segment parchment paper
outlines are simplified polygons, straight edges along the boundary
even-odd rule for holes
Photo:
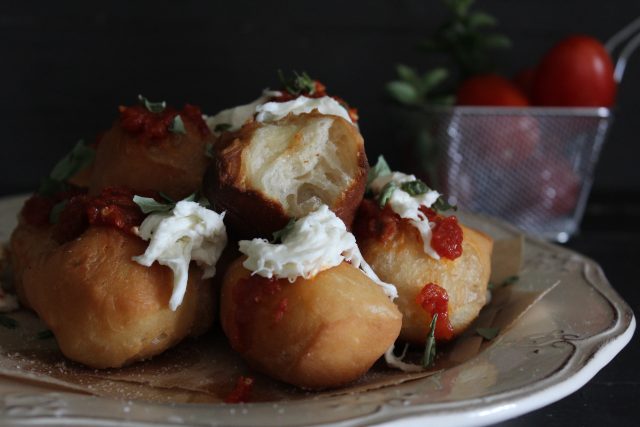
[[[159,356],[122,369],[96,370],[87,368],[66,359],[60,352],[53,337],[48,334],[46,326],[30,311],[22,310],[5,314],[16,322],[15,328],[0,325],[0,375],[81,393],[132,400],[137,399],[158,402],[221,402],[234,388],[239,376],[252,376],[255,380],[250,399],[255,402],[303,399],[312,396],[345,394],[391,386],[431,375],[439,370],[454,366],[470,359],[500,337],[487,341],[475,333],[476,327],[496,327],[503,333],[551,288],[541,292],[526,292],[519,289],[516,283],[494,289],[492,299],[469,330],[452,344],[440,350],[437,361],[433,369],[417,373],[406,373],[386,367],[384,363],[379,362],[362,378],[346,387],[318,392],[310,392],[280,383],[250,370],[230,348],[222,332],[217,327],[202,337],[187,340]],[[517,275],[522,259],[522,238],[496,243],[495,259],[501,260],[502,266],[495,269],[496,276],[491,279],[493,283],[500,283],[504,278]],[[407,359],[419,360],[420,349],[414,349]]]

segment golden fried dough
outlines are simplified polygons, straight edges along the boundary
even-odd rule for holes
[[[311,389],[334,387],[353,381],[365,373],[380,356],[393,344],[400,330],[401,318],[399,311],[380,288],[359,270],[347,263],[321,272],[312,279],[299,278],[292,284],[285,279],[271,280],[252,275],[242,265],[244,257],[235,261],[228,270],[223,283],[221,298],[221,320],[223,328],[232,346],[254,368],[284,382]]]
[[[148,268],[133,262],[130,257],[144,253],[147,244],[138,238],[109,227],[93,226],[76,239],[60,245],[51,239],[48,227],[35,227],[21,223],[13,234],[11,240],[12,259],[16,278],[16,285],[21,301],[34,310],[53,332],[63,354],[70,359],[94,368],[119,367],[161,353],[187,336],[201,334],[212,324],[214,316],[214,291],[209,280],[201,280],[202,271],[194,266],[190,269],[187,291],[182,304],[175,312],[170,310],[168,302],[172,291],[172,273],[169,268],[156,264]]]
[[[210,135],[204,136],[190,121],[184,120],[186,134],[171,134],[167,138],[156,141],[142,141],[122,128],[118,120],[111,129],[104,134],[97,148],[95,160],[91,176],[89,190],[90,194],[96,194],[108,187],[126,187],[136,191],[145,191],[150,190],[162,192],[175,200],[179,200],[191,194],[200,188],[203,176],[209,160],[205,155],[207,144],[212,144],[214,138]]]
[[[284,227],[291,218],[301,217],[325,204],[349,227],[364,193],[368,168],[363,140],[357,128],[342,118],[313,112],[309,114],[290,115],[278,121],[264,123],[250,122],[236,132],[224,134],[214,150],[214,164],[206,171],[203,192],[218,211],[227,211],[226,221],[241,236],[251,237],[266,236]]]
[[[373,237],[359,237],[358,244],[363,256],[382,280],[396,285],[399,295],[396,302],[403,316],[403,323],[400,338],[412,343],[423,344],[429,331],[430,317],[416,300],[418,294],[427,283],[437,284],[446,290],[449,297],[448,310],[450,323],[456,336],[463,332],[476,317],[486,301],[486,293],[490,272],[490,263],[492,244],[491,238],[477,231],[461,225],[463,232],[462,255],[454,260],[445,259],[435,260],[424,252],[422,240],[414,227],[406,221],[399,221],[394,233],[384,239]]]

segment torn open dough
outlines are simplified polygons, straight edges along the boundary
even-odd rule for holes
[[[214,157],[215,161],[206,174],[204,184],[204,192],[218,211],[228,210],[227,217],[232,228],[242,235],[251,237],[267,236],[286,225],[289,219],[301,217],[326,203],[349,227],[364,192],[368,167],[362,136],[356,127],[342,118],[313,112],[309,114],[290,115],[278,121],[265,123],[250,122],[237,132],[225,134],[216,145]]]

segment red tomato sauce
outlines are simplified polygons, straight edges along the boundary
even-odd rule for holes
[[[244,403],[249,401],[251,392],[253,388],[254,379],[250,377],[240,376],[237,381],[235,388],[231,392],[224,400],[225,403]]]
[[[52,229],[53,238],[60,244],[74,239],[82,234],[90,226],[110,226],[130,234],[135,235],[133,228],[139,226],[146,216],[133,201],[133,196],[137,194],[151,196],[147,194],[134,193],[130,190],[114,188],[106,188],[99,195],[91,196],[86,194],[86,190],[76,189],[59,193],[51,197],[36,194],[26,202],[20,214],[29,225],[42,226],[49,225],[51,212],[55,205],[61,202],[67,201]]]
[[[24,204],[20,213],[21,217],[30,225],[35,226],[46,226],[50,225],[50,218],[51,212],[54,206],[62,201],[67,200],[75,196],[86,194],[86,189],[71,187],[69,190],[59,192],[51,196],[46,196],[36,193],[33,194]]]
[[[33,226],[44,226],[49,224],[49,218],[51,210],[56,203],[53,198],[43,196],[35,194],[27,200],[23,206],[20,215],[27,223]]]
[[[326,91],[326,86],[322,83],[316,80],[315,81],[315,89],[313,93],[305,92],[296,95],[289,92],[285,89],[281,89],[282,94],[279,96],[271,98],[271,102],[287,102],[295,99],[300,96],[304,96],[310,98],[319,98],[329,96],[334,99],[346,109],[351,120],[355,123],[357,122],[359,118],[357,109],[351,107],[341,98],[337,96],[328,95]]]
[[[61,243],[72,240],[80,235],[90,226],[109,226],[135,236],[134,228],[140,225],[146,216],[133,201],[134,192],[127,189],[106,188],[98,196],[80,195],[71,198],[60,215],[58,222],[54,226],[53,233],[55,239]]]
[[[453,336],[453,328],[448,317],[448,301],[449,299],[447,291],[439,285],[432,283],[427,283],[416,296],[416,301],[425,311],[432,318],[436,313],[438,316],[435,329],[435,336],[436,340],[450,340]]]
[[[233,319],[234,327],[229,340],[234,344],[236,350],[241,351],[249,347],[251,338],[249,335],[248,330],[255,317],[255,312],[260,304],[266,299],[276,295],[281,292],[283,280],[279,280],[274,278],[269,279],[258,275],[253,275],[246,278],[240,279],[233,289],[232,295],[236,308],[235,315]],[[274,312],[274,322],[281,320],[287,309],[288,302],[285,298],[284,307],[282,299]]]
[[[167,107],[161,112],[156,113],[149,111],[144,105],[137,105],[129,107],[123,106],[119,106],[120,118],[120,123],[123,129],[146,143],[165,139],[171,134],[170,127],[175,117],[179,115],[185,124],[190,123],[196,128],[202,137],[206,137],[211,133],[203,118],[199,107],[187,104],[179,111],[171,107]]]
[[[359,206],[356,218],[353,224],[353,231],[357,240],[373,239],[377,239],[383,242],[390,241],[398,231],[398,225],[402,219],[386,205],[384,209],[380,209],[377,203],[369,199],[364,199]]]
[[[432,230],[432,235],[431,246],[441,257],[453,260],[461,256],[462,252],[463,232],[455,216],[445,216],[437,214],[433,209],[427,208],[421,208],[421,211],[428,217],[430,221],[436,223]]]
[[[387,204],[382,210],[374,200],[365,199],[360,205],[354,225],[354,233],[358,240],[363,239],[374,238],[384,242],[392,240],[396,234],[401,221],[407,221],[395,213]],[[431,246],[441,257],[453,260],[462,255],[463,232],[455,216],[448,217],[438,214],[430,208],[421,208],[421,210],[435,225],[432,230]]]

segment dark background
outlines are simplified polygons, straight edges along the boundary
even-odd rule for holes
[[[33,190],[52,166],[80,137],[90,138],[111,125],[120,104],[134,104],[138,93],[175,104],[194,103],[209,113],[254,99],[264,87],[277,85],[276,70],[305,70],[326,83],[332,93],[339,94],[360,111],[360,124],[370,158],[384,152],[394,157],[394,124],[388,117],[392,105],[384,98],[383,85],[394,77],[394,63],[403,62],[423,69],[430,65],[427,57],[414,48],[420,38],[430,33],[442,19],[443,9],[438,1],[405,0],[368,2],[325,1],[321,2],[146,2],[113,1],[99,6],[97,2],[54,2],[41,0],[0,3],[0,81],[3,85],[0,120],[3,133],[0,166],[0,196]],[[600,261],[614,285],[637,313],[640,308],[637,281],[640,271],[637,265],[640,213],[640,119],[640,51],[629,64],[619,92],[615,122],[601,156],[582,234],[570,242],[570,246]],[[587,33],[604,41],[640,13],[639,0],[609,2],[590,0],[484,0],[479,6],[500,18],[500,29],[511,37],[515,47],[498,59],[507,76],[523,67],[533,65],[554,41],[573,33]],[[584,388],[569,398],[504,425],[637,425],[640,384],[637,362],[640,352],[637,338],[628,348]]]
[[[394,63],[403,62],[425,69],[429,64],[427,56],[414,48],[420,38],[430,33],[442,19],[444,10],[439,1],[404,0],[365,2],[328,1],[302,2],[231,1],[223,3],[190,1],[172,2],[53,2],[41,1],[3,2],[0,6],[0,80],[3,84],[0,121],[3,131],[0,195],[32,190],[60,156],[80,137],[90,138],[110,126],[120,104],[134,103],[138,93],[173,103],[193,102],[207,113],[254,99],[264,87],[277,85],[277,68],[304,70],[324,81],[332,92],[340,95],[360,110],[362,129],[370,156],[393,151],[393,124],[387,119],[391,104],[384,98],[383,85],[395,76]],[[501,30],[512,37],[514,48],[498,57],[503,71],[509,75],[523,67],[531,65],[557,40],[572,33],[588,33],[604,41],[640,13],[640,1],[599,2],[592,0],[484,0],[479,5],[499,17]],[[603,151],[595,182],[595,192],[640,192],[640,169],[636,165],[640,152],[640,121],[635,118],[640,106],[640,53],[628,65],[626,80],[620,88],[617,119]]]

